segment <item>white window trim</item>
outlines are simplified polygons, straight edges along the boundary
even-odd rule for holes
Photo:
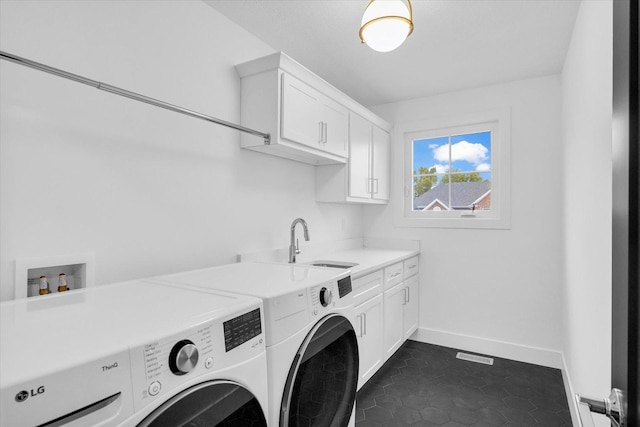
[[[402,227],[505,229],[511,228],[510,185],[510,160],[511,121],[509,109],[499,109],[463,115],[431,119],[408,123],[397,123],[394,132],[395,141],[394,148],[396,170],[402,172],[395,174],[396,179],[393,187],[394,225]],[[491,211],[459,212],[443,211],[417,212],[413,211],[413,186],[412,144],[414,139],[448,128],[467,128],[472,131],[476,125],[489,123],[495,121],[495,126],[492,130],[492,147],[491,151],[492,161],[492,207]]]

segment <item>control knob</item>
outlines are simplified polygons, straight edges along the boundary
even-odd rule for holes
[[[198,361],[199,354],[197,348],[193,342],[189,340],[181,340],[173,346],[169,356],[169,366],[172,372],[177,375],[183,375],[192,371],[195,367]]]
[[[319,296],[320,302],[323,307],[327,307],[332,301],[332,294],[331,290],[326,288],[327,287],[322,287],[319,293]]]

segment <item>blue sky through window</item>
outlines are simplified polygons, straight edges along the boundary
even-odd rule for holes
[[[449,168],[463,172],[478,172],[484,180],[491,180],[491,131],[455,135],[423,139],[413,141],[413,170],[417,173],[420,167],[435,168],[439,183],[443,174],[448,173]]]

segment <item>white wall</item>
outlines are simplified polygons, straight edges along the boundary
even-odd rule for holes
[[[11,63],[0,61],[1,120],[0,147],[0,299],[7,300],[14,296],[14,263],[16,259],[93,252],[96,260],[95,279],[99,284],[235,261],[236,253],[288,245],[289,227],[294,217],[301,216],[309,222],[311,237],[316,242],[362,236],[360,206],[323,205],[314,202],[314,167],[240,149],[238,132],[130,100]],[[0,44],[1,50],[230,121],[239,122],[239,80],[232,65],[271,53],[272,49],[200,1],[1,1]]]
[[[574,391],[597,397],[607,397],[611,387],[611,270],[612,136],[612,1],[582,1],[562,74],[564,174],[562,178],[565,183],[564,212],[565,257],[566,269],[565,306],[563,312],[564,335],[563,350]]]
[[[595,345],[592,334],[609,337],[610,265],[610,106],[610,83],[611,2],[583,2],[563,74],[452,93],[377,107],[377,112],[392,123],[511,107],[511,180],[512,226],[510,230],[426,229],[395,227],[390,206],[361,207],[314,203],[314,172],[311,166],[239,149],[238,132],[135,102],[0,60],[0,300],[12,299],[15,259],[87,252],[96,253],[96,283],[100,284],[234,261],[236,253],[287,246],[289,223],[299,215],[308,220],[314,242],[357,237],[403,237],[422,240],[421,328],[466,337],[563,352],[576,390],[598,396],[608,392],[608,366],[594,376],[591,367],[609,364],[608,345]],[[58,1],[0,1],[0,49],[231,121],[239,122],[239,81],[232,65],[272,52],[271,48],[199,1]],[[585,210],[582,205],[595,194],[604,195],[604,203]],[[401,171],[395,167],[393,179],[399,180]],[[391,203],[398,203],[400,195],[394,192]]]
[[[470,350],[491,351],[539,363],[548,363],[538,358],[537,349],[550,350],[557,355],[562,346],[561,322],[563,275],[562,131],[560,76],[552,76],[463,91],[380,106],[374,109],[391,123],[413,122],[431,118],[465,114],[507,107],[511,109],[511,229],[505,230],[412,228],[394,226],[392,204],[402,202],[397,181],[402,179],[400,144],[396,138],[393,150],[393,191],[390,205],[364,208],[365,237],[392,235],[421,240],[421,282],[420,327],[432,337],[453,337],[449,342],[464,345]],[[552,366],[557,360],[548,362]]]

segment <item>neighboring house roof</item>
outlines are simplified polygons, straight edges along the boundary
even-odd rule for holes
[[[448,209],[447,205],[436,198],[435,200],[434,200],[425,207],[424,206],[423,210],[446,210]]]
[[[449,209],[449,205],[454,209],[469,209],[474,203],[476,204],[490,193],[491,189],[490,184],[487,180],[482,182],[462,182],[446,183],[437,185],[421,195],[414,200],[414,210],[431,210],[435,205],[444,206],[444,209]],[[451,184],[451,203],[449,203],[449,187]]]

